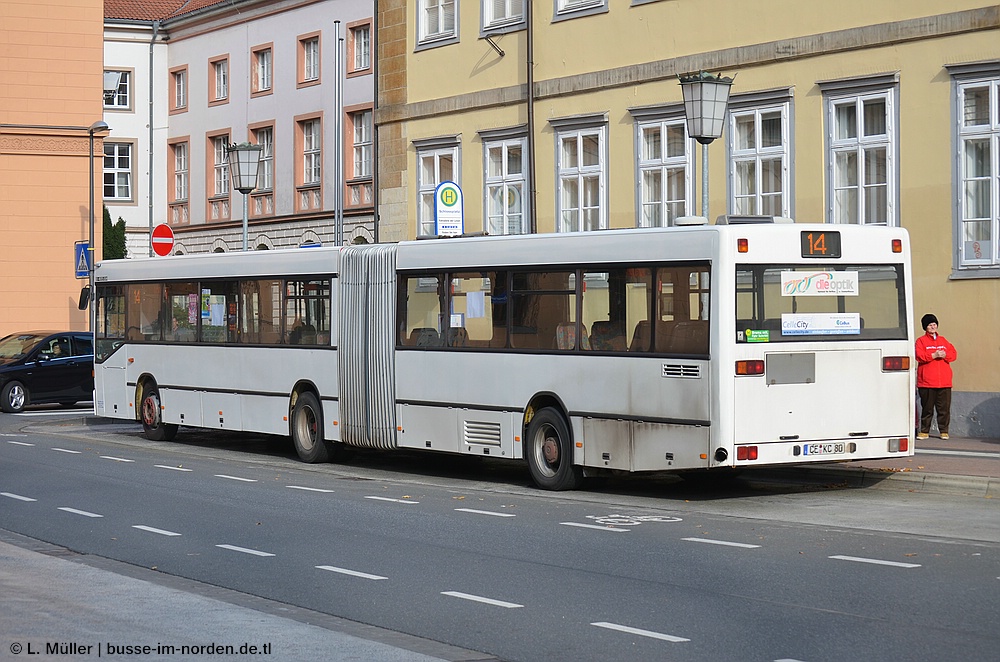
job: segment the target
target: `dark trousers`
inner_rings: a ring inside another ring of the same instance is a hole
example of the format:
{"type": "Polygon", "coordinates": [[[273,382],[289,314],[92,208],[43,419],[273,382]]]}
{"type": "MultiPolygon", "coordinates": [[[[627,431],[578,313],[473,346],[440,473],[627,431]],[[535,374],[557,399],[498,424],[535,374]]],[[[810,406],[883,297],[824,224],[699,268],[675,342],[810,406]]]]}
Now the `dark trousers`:
{"type": "Polygon", "coordinates": [[[937,425],[940,433],[948,433],[950,422],[950,410],[952,395],[952,388],[918,388],[921,406],[920,423],[920,433],[929,433],[935,409],[937,413],[937,425]]]}

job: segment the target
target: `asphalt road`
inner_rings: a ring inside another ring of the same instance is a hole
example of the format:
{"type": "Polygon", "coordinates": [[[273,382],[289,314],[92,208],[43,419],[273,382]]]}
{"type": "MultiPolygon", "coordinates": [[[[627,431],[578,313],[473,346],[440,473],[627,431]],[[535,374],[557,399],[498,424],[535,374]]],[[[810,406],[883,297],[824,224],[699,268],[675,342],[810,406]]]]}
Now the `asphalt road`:
{"type": "Polygon", "coordinates": [[[827,485],[735,481],[719,486],[693,486],[670,477],[594,481],[582,492],[552,494],[528,488],[526,471],[520,465],[418,455],[359,453],[346,465],[301,465],[286,441],[256,436],[182,431],[175,443],[150,444],[131,426],[85,426],[75,416],[0,417],[0,529],[97,557],[306,610],[446,644],[442,659],[493,657],[506,660],[680,659],[687,660],[897,660],[992,659],[1000,639],[994,623],[1000,602],[1000,509],[991,498],[827,485]]]}

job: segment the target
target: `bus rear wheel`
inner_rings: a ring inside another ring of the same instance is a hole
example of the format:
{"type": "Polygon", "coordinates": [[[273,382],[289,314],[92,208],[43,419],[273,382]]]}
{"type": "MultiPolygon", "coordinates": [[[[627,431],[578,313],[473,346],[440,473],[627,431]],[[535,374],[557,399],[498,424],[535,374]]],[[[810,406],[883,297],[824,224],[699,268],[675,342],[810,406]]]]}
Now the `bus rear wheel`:
{"type": "Polygon", "coordinates": [[[145,438],[155,441],[169,441],[175,438],[179,425],[164,423],[162,419],[162,410],[158,390],[155,385],[147,384],[143,389],[140,412],[145,438]]]}
{"type": "Polygon", "coordinates": [[[528,426],[525,452],[533,481],[541,488],[551,490],[570,490],[579,487],[582,481],[582,468],[573,465],[573,455],[569,429],[565,419],[559,412],[552,408],[543,408],[533,416],[528,426]]]}
{"type": "Polygon", "coordinates": [[[324,424],[321,406],[316,396],[310,392],[304,392],[296,398],[291,417],[290,430],[297,454],[302,461],[309,463],[320,463],[330,461],[333,454],[332,450],[333,444],[324,439],[324,424]]]}

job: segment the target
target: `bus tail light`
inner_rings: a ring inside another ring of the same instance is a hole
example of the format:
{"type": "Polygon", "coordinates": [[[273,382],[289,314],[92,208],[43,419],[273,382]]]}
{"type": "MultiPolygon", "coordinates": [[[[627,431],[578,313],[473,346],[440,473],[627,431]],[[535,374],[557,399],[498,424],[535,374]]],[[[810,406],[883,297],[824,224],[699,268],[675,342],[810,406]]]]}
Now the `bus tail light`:
{"type": "Polygon", "coordinates": [[[739,253],[748,253],[749,249],[748,240],[747,238],[737,238],[737,248],[739,253]]]}
{"type": "Polygon", "coordinates": [[[894,253],[902,253],[902,239],[893,239],[891,243],[892,251],[894,253]]]}
{"type": "Polygon", "coordinates": [[[883,360],[882,368],[883,372],[900,371],[905,371],[909,370],[910,364],[910,360],[908,356],[885,356],[883,360]]]}
{"type": "Polygon", "coordinates": [[[765,365],[763,360],[738,360],[736,363],[736,375],[764,375],[765,365]]]}
{"type": "Polygon", "coordinates": [[[737,446],[736,451],[736,459],[746,461],[758,460],[758,447],[754,445],[755,446],[737,446]]]}
{"type": "Polygon", "coordinates": [[[888,448],[889,452],[908,452],[908,438],[892,438],[888,440],[888,448]]]}

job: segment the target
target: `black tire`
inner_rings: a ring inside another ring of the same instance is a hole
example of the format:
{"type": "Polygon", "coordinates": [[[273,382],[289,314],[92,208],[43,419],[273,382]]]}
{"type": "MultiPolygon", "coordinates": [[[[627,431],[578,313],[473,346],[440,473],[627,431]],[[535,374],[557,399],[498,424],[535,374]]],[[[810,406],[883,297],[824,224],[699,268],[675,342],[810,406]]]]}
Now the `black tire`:
{"type": "Polygon", "coordinates": [[[140,419],[142,423],[145,437],[150,440],[157,441],[170,441],[174,439],[178,430],[178,425],[163,422],[160,398],[155,384],[147,384],[144,388],[140,408],[140,419]]]}
{"type": "Polygon", "coordinates": [[[22,411],[26,405],[30,404],[30,394],[28,390],[21,382],[15,381],[11,381],[6,384],[0,393],[0,409],[7,413],[18,413],[22,411]]]}
{"type": "Polygon", "coordinates": [[[310,392],[305,392],[297,396],[290,419],[290,432],[297,454],[302,461],[309,463],[320,463],[329,462],[334,454],[333,444],[324,439],[324,425],[322,409],[316,396],[310,392]]]}
{"type": "Polygon", "coordinates": [[[532,417],[527,429],[525,450],[532,479],[539,488],[550,490],[573,490],[581,485],[583,477],[582,467],[575,466],[572,461],[573,455],[572,442],[567,424],[563,416],[553,408],[543,408],[532,417]]]}

